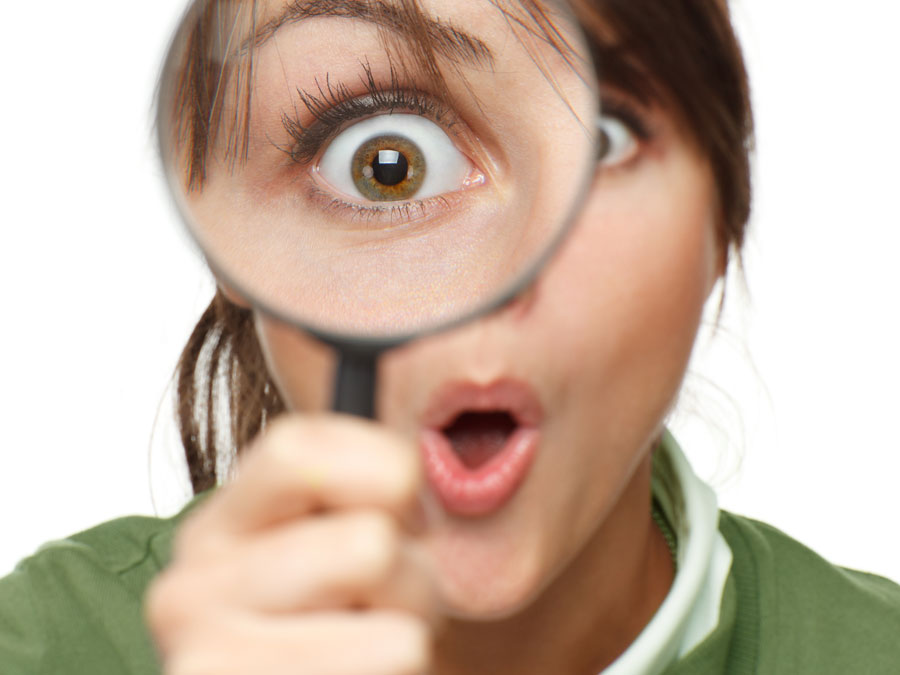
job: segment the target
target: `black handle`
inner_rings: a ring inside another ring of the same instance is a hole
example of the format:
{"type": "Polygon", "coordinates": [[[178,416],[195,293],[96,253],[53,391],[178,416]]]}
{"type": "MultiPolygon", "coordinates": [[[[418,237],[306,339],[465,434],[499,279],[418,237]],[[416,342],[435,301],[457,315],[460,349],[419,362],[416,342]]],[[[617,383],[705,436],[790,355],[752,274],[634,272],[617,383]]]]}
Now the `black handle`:
{"type": "Polygon", "coordinates": [[[374,406],[376,383],[376,370],[379,351],[355,351],[339,349],[337,370],[335,378],[333,405],[333,411],[345,413],[373,420],[375,413],[374,406]]]}

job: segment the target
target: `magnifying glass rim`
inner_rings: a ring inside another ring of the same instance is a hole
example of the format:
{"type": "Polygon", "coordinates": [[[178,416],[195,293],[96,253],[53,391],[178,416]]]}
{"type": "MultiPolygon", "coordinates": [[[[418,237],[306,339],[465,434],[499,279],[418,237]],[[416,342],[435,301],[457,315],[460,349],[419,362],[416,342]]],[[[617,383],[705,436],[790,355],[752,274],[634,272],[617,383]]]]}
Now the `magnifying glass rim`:
{"type": "MultiPolygon", "coordinates": [[[[169,126],[163,115],[170,101],[163,86],[174,69],[175,47],[182,28],[198,4],[198,0],[192,0],[179,21],[174,35],[168,46],[161,73],[156,114],[156,126],[159,160],[168,188],[167,192],[182,225],[198,247],[215,278],[223,282],[248,301],[255,309],[280,322],[296,327],[328,345],[347,351],[362,353],[372,353],[398,346],[409,341],[449,330],[491,313],[508,303],[532,283],[564,241],[578,216],[594,181],[595,163],[589,159],[572,203],[557,232],[538,256],[502,290],[490,299],[481,303],[451,319],[443,319],[410,331],[393,334],[374,334],[366,335],[343,332],[318,326],[313,322],[294,316],[257,297],[255,293],[247,293],[243,284],[239,282],[210,256],[200,236],[191,225],[194,220],[184,202],[183,191],[174,174],[167,165],[168,152],[163,137],[169,126]]],[[[586,85],[591,89],[591,100],[595,102],[594,119],[600,116],[597,64],[591,63],[586,85]]],[[[598,138],[595,124],[586,127],[585,142],[590,144],[588,158],[596,157],[598,138]]]]}

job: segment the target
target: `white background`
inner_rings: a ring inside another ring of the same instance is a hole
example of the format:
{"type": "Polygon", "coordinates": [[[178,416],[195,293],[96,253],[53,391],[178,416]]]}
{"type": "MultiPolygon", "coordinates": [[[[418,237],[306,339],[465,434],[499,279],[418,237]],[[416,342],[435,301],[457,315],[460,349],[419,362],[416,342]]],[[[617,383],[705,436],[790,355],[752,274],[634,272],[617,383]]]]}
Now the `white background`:
{"type": "MultiPolygon", "coordinates": [[[[747,250],[749,297],[737,284],[729,288],[725,321],[714,341],[702,343],[675,428],[702,476],[714,481],[724,507],[773,523],[836,562],[900,579],[897,479],[900,469],[900,323],[898,319],[900,224],[897,204],[900,150],[898,11],[885,1],[748,0],[734,6],[753,80],[758,127],[757,202],[747,250]]],[[[165,391],[181,346],[212,292],[212,284],[170,210],[156,163],[150,113],[159,60],[181,8],[181,0],[51,2],[13,2],[4,7],[5,38],[0,44],[2,87],[0,290],[3,303],[0,355],[0,575],[43,542],[127,513],[171,513],[188,494],[165,391]]]]}

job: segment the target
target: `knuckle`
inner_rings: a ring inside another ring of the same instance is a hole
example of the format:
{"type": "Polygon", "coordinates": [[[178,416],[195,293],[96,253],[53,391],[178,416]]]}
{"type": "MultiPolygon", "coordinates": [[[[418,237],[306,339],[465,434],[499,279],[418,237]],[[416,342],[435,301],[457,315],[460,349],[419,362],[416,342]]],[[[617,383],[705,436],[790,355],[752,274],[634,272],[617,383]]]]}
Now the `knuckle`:
{"type": "Polygon", "coordinates": [[[290,416],[275,420],[256,443],[258,447],[246,457],[246,463],[239,471],[263,464],[270,471],[279,471],[307,477],[312,484],[359,485],[365,479],[365,485],[380,502],[390,505],[404,505],[414,498],[422,479],[422,471],[417,450],[406,440],[392,432],[385,431],[368,422],[323,415],[301,418],[290,416]],[[343,473],[343,480],[336,479],[336,473],[343,473]]]}
{"type": "Polygon", "coordinates": [[[349,526],[348,541],[354,557],[365,579],[372,583],[378,583],[388,578],[399,563],[400,549],[400,532],[394,520],[387,514],[375,511],[366,511],[354,515],[349,526]]]}
{"type": "Polygon", "coordinates": [[[316,418],[306,420],[291,416],[276,420],[254,443],[254,450],[247,455],[244,465],[239,468],[238,474],[254,468],[263,469],[266,474],[304,475],[313,483],[329,474],[334,463],[333,448],[337,446],[334,431],[326,421],[316,418]]]}
{"type": "Polygon", "coordinates": [[[257,439],[261,438],[265,438],[274,443],[294,442],[308,424],[307,420],[295,415],[285,414],[277,417],[267,424],[265,433],[257,439]]]}
{"type": "Polygon", "coordinates": [[[291,464],[307,444],[304,437],[305,424],[293,416],[284,416],[276,419],[267,427],[265,432],[254,440],[245,455],[243,465],[238,470],[261,463],[266,464],[277,462],[291,464]]]}

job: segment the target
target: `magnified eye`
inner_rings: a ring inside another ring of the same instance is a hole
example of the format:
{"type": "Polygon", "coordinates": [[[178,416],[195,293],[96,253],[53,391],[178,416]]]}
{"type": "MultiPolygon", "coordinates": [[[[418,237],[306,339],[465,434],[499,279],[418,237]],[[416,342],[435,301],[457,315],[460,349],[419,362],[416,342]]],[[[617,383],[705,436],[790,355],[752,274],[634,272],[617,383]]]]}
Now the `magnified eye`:
{"type": "Polygon", "coordinates": [[[637,138],[625,122],[611,115],[601,115],[598,119],[598,161],[602,166],[609,167],[619,165],[628,161],[637,153],[638,147],[637,138]]]}
{"type": "Polygon", "coordinates": [[[400,201],[412,199],[423,199],[462,188],[471,182],[474,168],[439,125],[421,116],[409,114],[388,114],[369,118],[357,123],[346,129],[334,138],[323,153],[318,166],[318,174],[333,187],[346,195],[372,201],[400,201]]]}

